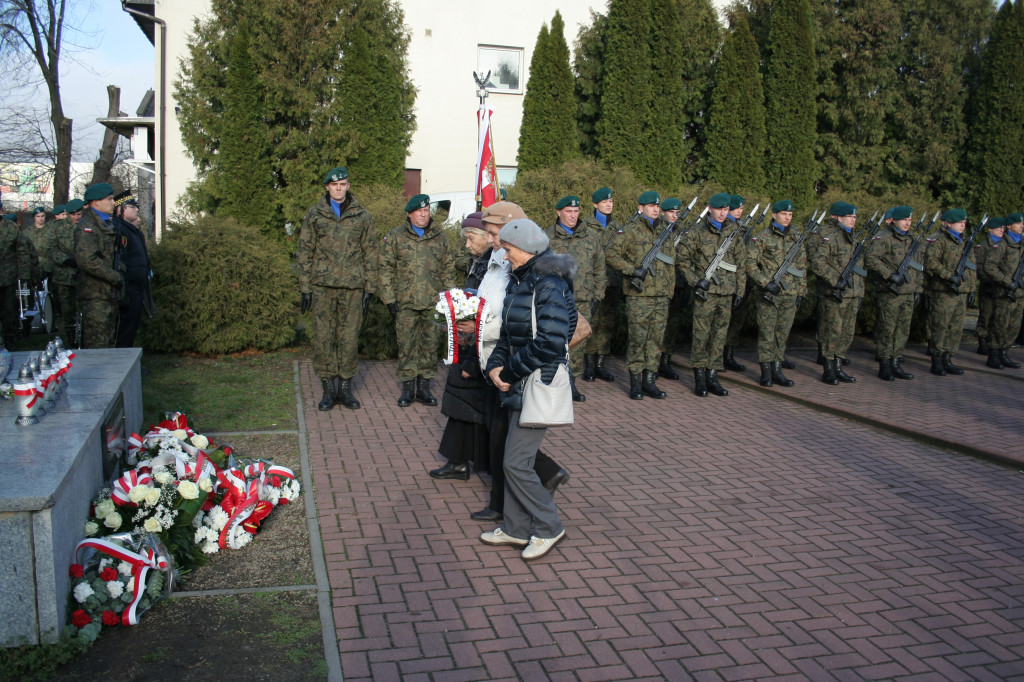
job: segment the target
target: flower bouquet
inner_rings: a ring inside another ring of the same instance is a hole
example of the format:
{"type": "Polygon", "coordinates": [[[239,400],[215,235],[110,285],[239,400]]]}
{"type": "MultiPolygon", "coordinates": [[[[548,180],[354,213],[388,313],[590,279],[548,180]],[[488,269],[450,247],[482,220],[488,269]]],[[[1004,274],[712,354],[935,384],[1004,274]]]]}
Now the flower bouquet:
{"type": "Polygon", "coordinates": [[[465,289],[454,288],[439,292],[438,302],[435,306],[435,318],[447,325],[447,338],[445,364],[450,365],[458,362],[458,332],[456,328],[456,322],[468,320],[476,320],[479,327],[480,320],[485,319],[487,315],[486,301],[472,289],[465,289]]]}

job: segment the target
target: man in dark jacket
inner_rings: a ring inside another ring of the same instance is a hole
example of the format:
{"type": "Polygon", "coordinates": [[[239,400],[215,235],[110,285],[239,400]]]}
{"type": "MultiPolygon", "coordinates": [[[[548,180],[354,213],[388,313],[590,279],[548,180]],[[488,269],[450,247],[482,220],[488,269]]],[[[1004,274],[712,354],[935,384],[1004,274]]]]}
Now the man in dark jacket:
{"type": "Polygon", "coordinates": [[[138,217],[139,209],[136,199],[130,192],[123,192],[116,196],[113,223],[117,232],[117,241],[116,248],[119,255],[119,262],[124,265],[124,276],[125,284],[122,297],[119,304],[116,347],[125,348],[133,346],[144,309],[150,317],[153,313],[150,286],[151,265],[146,245],[145,235],[132,221],[138,217]]]}

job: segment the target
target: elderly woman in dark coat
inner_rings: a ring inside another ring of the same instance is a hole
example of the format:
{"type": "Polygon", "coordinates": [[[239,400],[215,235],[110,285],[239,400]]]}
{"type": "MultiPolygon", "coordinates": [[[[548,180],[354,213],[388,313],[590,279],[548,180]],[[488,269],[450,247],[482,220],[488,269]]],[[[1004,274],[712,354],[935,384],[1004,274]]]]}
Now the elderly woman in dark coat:
{"type": "Polygon", "coordinates": [[[575,330],[577,315],[573,291],[574,262],[571,256],[551,252],[547,238],[539,226],[529,219],[517,219],[505,225],[499,234],[513,268],[504,303],[501,336],[487,363],[487,374],[496,387],[508,394],[505,404],[509,409],[509,425],[504,462],[506,490],[503,525],[480,536],[484,543],[495,545],[513,545],[523,547],[522,558],[529,560],[543,557],[564,537],[565,532],[550,492],[544,487],[534,469],[534,459],[546,433],[546,428],[526,428],[519,425],[522,402],[522,382],[535,370],[540,369],[543,381],[550,384],[560,364],[567,364],[567,345],[575,330]]]}

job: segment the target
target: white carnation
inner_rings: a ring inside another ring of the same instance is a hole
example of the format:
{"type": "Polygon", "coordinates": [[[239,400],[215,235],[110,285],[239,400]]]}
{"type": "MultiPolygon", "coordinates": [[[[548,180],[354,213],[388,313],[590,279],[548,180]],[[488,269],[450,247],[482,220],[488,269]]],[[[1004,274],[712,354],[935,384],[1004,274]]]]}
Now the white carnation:
{"type": "Polygon", "coordinates": [[[130,562],[126,561],[121,561],[118,566],[118,571],[121,575],[126,576],[132,575],[134,566],[130,562]]]}
{"type": "Polygon", "coordinates": [[[94,595],[93,589],[85,582],[81,582],[74,588],[74,597],[79,603],[83,603],[90,597],[94,595]]]}
{"type": "Polygon", "coordinates": [[[134,593],[135,580],[134,575],[128,582],[125,587],[125,591],[129,593],[134,593]]]}
{"type": "Polygon", "coordinates": [[[106,581],[106,588],[111,597],[115,599],[119,598],[124,591],[124,587],[120,581],[114,580],[116,581],[106,581]]]}

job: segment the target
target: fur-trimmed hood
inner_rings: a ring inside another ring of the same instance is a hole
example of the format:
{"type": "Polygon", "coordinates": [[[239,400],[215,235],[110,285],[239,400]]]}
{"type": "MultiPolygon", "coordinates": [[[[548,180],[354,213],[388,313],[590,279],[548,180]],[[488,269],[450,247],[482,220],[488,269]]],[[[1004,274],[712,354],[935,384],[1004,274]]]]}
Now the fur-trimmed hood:
{"type": "Polygon", "coordinates": [[[556,275],[572,283],[577,271],[577,265],[574,258],[568,254],[555,253],[549,248],[526,263],[512,271],[511,276],[522,282],[532,275],[538,281],[550,275],[556,275]]]}

